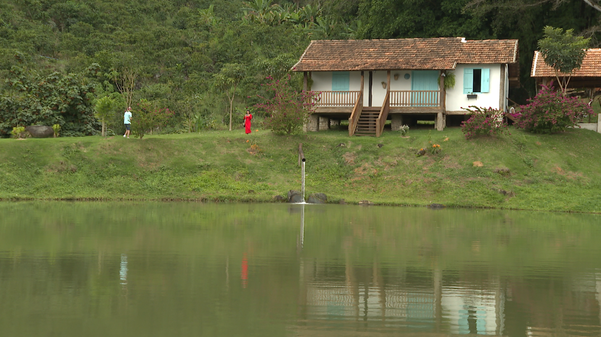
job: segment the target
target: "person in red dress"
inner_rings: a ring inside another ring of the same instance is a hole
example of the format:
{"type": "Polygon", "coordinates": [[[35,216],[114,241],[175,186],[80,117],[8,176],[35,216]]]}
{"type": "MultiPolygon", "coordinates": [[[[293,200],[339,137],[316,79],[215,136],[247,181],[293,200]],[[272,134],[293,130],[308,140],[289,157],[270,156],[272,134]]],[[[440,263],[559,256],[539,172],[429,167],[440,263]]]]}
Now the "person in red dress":
{"type": "Polygon", "coordinates": [[[246,113],[244,117],[244,122],[245,130],[246,134],[252,133],[251,132],[251,121],[253,117],[250,113],[250,111],[246,109],[246,113]]]}

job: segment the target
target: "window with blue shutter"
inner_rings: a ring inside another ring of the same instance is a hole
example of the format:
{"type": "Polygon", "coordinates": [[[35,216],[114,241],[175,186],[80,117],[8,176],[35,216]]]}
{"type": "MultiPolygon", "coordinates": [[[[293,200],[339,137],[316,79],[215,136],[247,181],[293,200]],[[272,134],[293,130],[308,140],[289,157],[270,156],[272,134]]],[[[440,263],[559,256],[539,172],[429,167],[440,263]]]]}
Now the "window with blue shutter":
{"type": "Polygon", "coordinates": [[[481,91],[479,92],[485,93],[489,92],[490,82],[490,69],[486,68],[482,68],[484,69],[481,69],[481,91]]]}
{"type": "Polygon", "coordinates": [[[486,68],[466,68],[464,71],[464,94],[477,93],[485,93],[489,92],[490,88],[490,69],[486,68]]]}
{"type": "Polygon", "coordinates": [[[332,91],[349,91],[350,83],[350,72],[332,72],[332,91]]]}
{"type": "Polygon", "coordinates": [[[465,68],[467,69],[464,69],[464,79],[463,84],[464,82],[464,88],[463,93],[466,94],[473,93],[473,69],[469,68],[465,68]]]}

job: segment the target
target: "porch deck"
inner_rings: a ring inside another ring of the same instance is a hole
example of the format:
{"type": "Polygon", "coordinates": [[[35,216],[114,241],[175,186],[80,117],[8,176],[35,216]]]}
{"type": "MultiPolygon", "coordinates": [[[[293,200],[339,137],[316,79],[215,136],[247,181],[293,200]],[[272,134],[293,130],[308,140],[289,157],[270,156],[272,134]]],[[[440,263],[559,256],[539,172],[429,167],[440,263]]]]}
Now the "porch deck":
{"type": "Polygon", "coordinates": [[[322,91],[313,99],[314,111],[307,129],[313,131],[329,128],[329,119],[340,121],[349,119],[349,136],[356,134],[372,134],[378,137],[382,134],[386,121],[390,117],[393,121],[393,127],[402,122],[402,115],[434,115],[437,130],[443,130],[445,121],[443,97],[445,92],[437,90],[388,90],[380,106],[368,106],[364,104],[365,99],[362,91],[322,91]]]}
{"type": "MultiPolygon", "coordinates": [[[[420,91],[410,90],[395,91],[391,90],[389,93],[389,113],[437,113],[443,110],[441,102],[441,92],[437,90],[424,90],[420,91]]],[[[342,114],[342,115],[351,113],[360,96],[360,91],[321,91],[314,101],[315,112],[320,114],[337,115],[342,114]]],[[[383,106],[372,106],[372,108],[380,108],[383,106]]]]}

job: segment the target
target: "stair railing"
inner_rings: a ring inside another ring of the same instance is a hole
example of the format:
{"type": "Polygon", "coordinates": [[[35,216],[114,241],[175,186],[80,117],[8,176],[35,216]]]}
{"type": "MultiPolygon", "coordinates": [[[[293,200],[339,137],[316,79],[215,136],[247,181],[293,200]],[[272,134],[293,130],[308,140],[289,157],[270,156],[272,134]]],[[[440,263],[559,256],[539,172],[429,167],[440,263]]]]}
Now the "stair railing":
{"type": "Polygon", "coordinates": [[[363,107],[363,92],[362,89],[359,93],[358,97],[353,108],[351,115],[349,118],[349,125],[348,129],[349,133],[349,136],[353,136],[356,131],[357,125],[359,118],[361,115],[363,107]]]}
{"type": "Polygon", "coordinates": [[[376,121],[376,137],[380,137],[382,133],[389,113],[390,107],[389,101],[390,97],[390,91],[388,91],[385,97],[385,99],[381,108],[380,113],[376,121]]]}

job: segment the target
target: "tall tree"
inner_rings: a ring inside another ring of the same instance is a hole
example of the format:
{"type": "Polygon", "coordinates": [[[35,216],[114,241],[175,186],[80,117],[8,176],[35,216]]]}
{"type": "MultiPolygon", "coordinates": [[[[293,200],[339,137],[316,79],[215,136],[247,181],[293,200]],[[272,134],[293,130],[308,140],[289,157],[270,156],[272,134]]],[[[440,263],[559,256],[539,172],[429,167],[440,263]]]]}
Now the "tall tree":
{"type": "Polygon", "coordinates": [[[581,36],[574,36],[572,28],[564,32],[562,28],[554,28],[548,25],[544,29],[544,38],[538,41],[539,50],[546,64],[554,69],[555,75],[561,91],[564,97],[573,71],[580,68],[586,53],[590,39],[586,39],[581,36]]]}
{"type": "Polygon", "coordinates": [[[480,18],[476,18],[471,14],[463,11],[464,7],[470,0],[361,0],[358,11],[358,18],[362,24],[357,33],[359,38],[397,38],[420,37],[461,36],[472,39],[481,38],[490,38],[490,29],[486,27],[487,21],[480,18]]]}
{"type": "Polygon", "coordinates": [[[233,130],[232,129],[232,121],[234,102],[235,97],[238,86],[245,76],[245,68],[240,64],[234,63],[225,64],[221,69],[220,72],[214,75],[215,86],[220,89],[224,92],[228,99],[229,105],[229,131],[233,130]]]}
{"type": "Polygon", "coordinates": [[[127,105],[125,108],[130,107],[132,103],[136,81],[137,73],[133,69],[129,68],[123,68],[120,73],[115,70],[111,71],[111,74],[113,81],[118,90],[123,96],[125,100],[127,105]]]}

